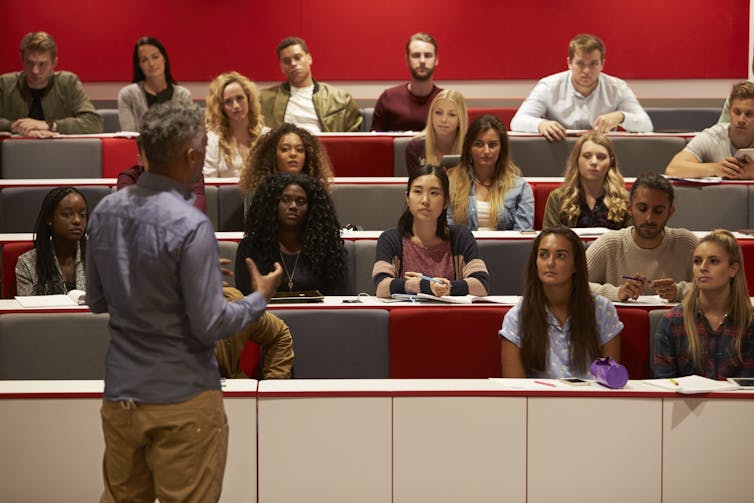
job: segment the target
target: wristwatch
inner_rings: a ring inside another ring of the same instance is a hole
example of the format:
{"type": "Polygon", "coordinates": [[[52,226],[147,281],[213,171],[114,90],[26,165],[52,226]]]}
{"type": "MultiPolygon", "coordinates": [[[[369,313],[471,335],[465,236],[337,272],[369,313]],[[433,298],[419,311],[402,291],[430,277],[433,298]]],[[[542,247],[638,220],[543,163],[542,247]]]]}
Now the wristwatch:
{"type": "Polygon", "coordinates": [[[47,120],[46,122],[48,126],[48,130],[51,132],[57,132],[57,123],[53,120],[47,120]]]}

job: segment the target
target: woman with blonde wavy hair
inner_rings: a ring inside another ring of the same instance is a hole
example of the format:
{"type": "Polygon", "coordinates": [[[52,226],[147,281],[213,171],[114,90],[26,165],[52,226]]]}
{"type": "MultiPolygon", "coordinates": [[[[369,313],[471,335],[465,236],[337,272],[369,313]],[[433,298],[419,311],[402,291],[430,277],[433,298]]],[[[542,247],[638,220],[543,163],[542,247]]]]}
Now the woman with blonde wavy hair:
{"type": "Polygon", "coordinates": [[[581,136],[574,146],[567,162],[563,185],[550,193],[547,202],[543,222],[544,229],[557,225],[564,225],[570,227],[605,227],[611,229],[618,229],[626,227],[632,223],[627,210],[628,193],[624,186],[624,181],[619,168],[612,142],[602,133],[592,131],[581,136]]]}
{"type": "Polygon", "coordinates": [[[425,129],[408,143],[405,154],[407,171],[409,176],[413,176],[422,165],[432,165],[439,166],[444,155],[460,155],[463,143],[463,139],[467,131],[468,117],[464,96],[460,92],[450,89],[446,89],[436,95],[430,106],[425,129]]]}
{"type": "Polygon", "coordinates": [[[212,81],[207,99],[206,121],[207,125],[207,145],[203,172],[205,177],[238,177],[241,170],[258,138],[266,131],[261,113],[258,92],[253,82],[237,72],[233,71],[220,75],[212,81]]]}
{"type": "Polygon", "coordinates": [[[448,211],[448,224],[459,223],[467,226],[472,230],[531,230],[533,226],[534,212],[534,201],[531,186],[522,178],[520,169],[514,164],[510,157],[508,138],[505,127],[500,119],[492,115],[484,115],[473,121],[465,135],[459,164],[448,172],[450,183],[450,207],[448,211]]]}
{"type": "Polygon", "coordinates": [[[695,249],[693,259],[693,285],[680,304],[665,314],[659,324],[655,339],[654,369],[656,377],[676,377],[696,374],[715,379],[724,379],[728,377],[754,377],[754,327],[752,323],[752,307],[747,286],[741,249],[733,234],[726,230],[716,229],[701,239],[695,249]]]}

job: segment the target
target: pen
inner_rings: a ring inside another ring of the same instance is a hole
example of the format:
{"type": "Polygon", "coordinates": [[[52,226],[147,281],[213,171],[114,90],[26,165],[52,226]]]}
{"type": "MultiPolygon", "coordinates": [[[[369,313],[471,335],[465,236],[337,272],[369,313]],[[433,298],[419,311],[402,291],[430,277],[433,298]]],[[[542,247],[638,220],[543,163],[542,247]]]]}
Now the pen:
{"type": "Polygon", "coordinates": [[[624,275],[621,277],[624,279],[632,280],[640,282],[645,282],[641,278],[632,276],[624,275]]]}
{"type": "Polygon", "coordinates": [[[537,380],[533,381],[538,384],[539,384],[551,387],[557,387],[555,384],[543,381],[537,380]]]}
{"type": "Polygon", "coordinates": [[[669,378],[669,381],[676,386],[679,386],[679,383],[673,378],[669,378]]]}
{"type": "Polygon", "coordinates": [[[422,280],[426,280],[431,282],[443,285],[446,283],[442,281],[428,276],[423,274],[420,275],[422,276],[420,276],[422,280]]]}

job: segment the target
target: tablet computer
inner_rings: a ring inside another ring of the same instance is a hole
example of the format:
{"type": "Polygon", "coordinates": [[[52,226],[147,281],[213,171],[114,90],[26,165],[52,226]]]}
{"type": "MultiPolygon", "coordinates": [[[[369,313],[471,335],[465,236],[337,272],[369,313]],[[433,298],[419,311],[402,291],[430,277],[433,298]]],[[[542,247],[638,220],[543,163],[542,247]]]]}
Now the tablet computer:
{"type": "Polygon", "coordinates": [[[324,296],[317,290],[310,290],[306,291],[278,292],[270,299],[269,303],[312,303],[323,302],[324,296]]]}

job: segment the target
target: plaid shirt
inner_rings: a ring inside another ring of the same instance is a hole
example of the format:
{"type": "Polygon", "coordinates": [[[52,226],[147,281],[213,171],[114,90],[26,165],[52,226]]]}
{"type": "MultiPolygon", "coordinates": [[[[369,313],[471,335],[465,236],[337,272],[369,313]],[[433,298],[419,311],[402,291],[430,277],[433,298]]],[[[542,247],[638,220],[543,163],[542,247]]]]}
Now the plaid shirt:
{"type": "Polygon", "coordinates": [[[689,354],[688,338],[683,327],[683,307],[679,305],[665,313],[659,324],[655,339],[654,370],[655,378],[676,377],[696,374],[720,380],[730,377],[754,377],[754,326],[749,326],[743,335],[741,347],[742,362],[738,357],[734,347],[735,332],[732,320],[726,317],[717,331],[713,331],[701,310],[696,311],[696,327],[704,352],[703,369],[695,369],[689,354]]]}

